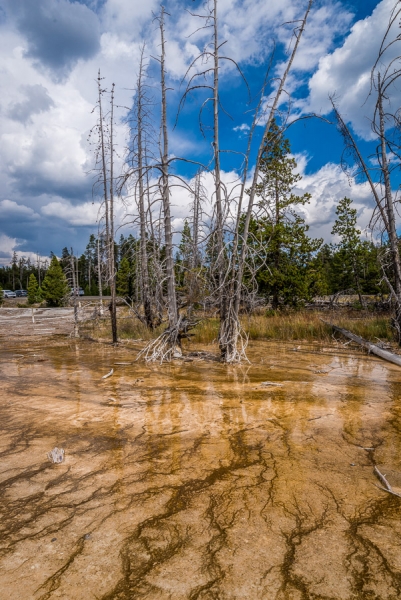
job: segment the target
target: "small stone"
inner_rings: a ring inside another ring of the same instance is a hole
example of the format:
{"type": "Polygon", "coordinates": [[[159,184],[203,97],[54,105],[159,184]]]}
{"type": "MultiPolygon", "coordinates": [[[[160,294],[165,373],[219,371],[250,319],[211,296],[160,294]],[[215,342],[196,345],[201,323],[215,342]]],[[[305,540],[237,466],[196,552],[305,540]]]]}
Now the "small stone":
{"type": "Polygon", "coordinates": [[[350,466],[356,466],[356,464],[354,463],[350,463],[350,466]]]}
{"type": "Polygon", "coordinates": [[[52,451],[48,452],[47,456],[50,461],[55,464],[59,464],[63,462],[64,461],[65,453],[64,449],[55,447],[52,451]]]}
{"type": "Polygon", "coordinates": [[[57,541],[57,538],[55,537],[51,539],[51,542],[53,542],[57,541]]]}
{"type": "Polygon", "coordinates": [[[91,539],[91,535],[92,534],[88,533],[84,535],[84,539],[86,540],[91,539]]]}

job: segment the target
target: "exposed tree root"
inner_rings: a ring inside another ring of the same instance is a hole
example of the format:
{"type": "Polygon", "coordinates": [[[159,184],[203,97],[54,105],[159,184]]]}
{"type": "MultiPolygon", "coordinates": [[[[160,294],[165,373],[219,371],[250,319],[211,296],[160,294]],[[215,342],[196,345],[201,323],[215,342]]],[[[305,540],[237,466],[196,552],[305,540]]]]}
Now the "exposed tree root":
{"type": "Polygon", "coordinates": [[[139,353],[136,360],[143,358],[147,362],[161,362],[170,361],[174,358],[182,358],[182,353],[181,340],[186,337],[191,337],[188,331],[197,324],[194,322],[190,322],[184,317],[180,316],[175,326],[167,329],[154,340],[150,341],[139,353]]]}
{"type": "Polygon", "coordinates": [[[233,309],[231,309],[226,319],[222,320],[221,322],[219,334],[219,345],[221,353],[221,361],[230,364],[245,361],[249,362],[246,354],[246,350],[248,343],[248,336],[243,329],[238,318],[233,309]]]}

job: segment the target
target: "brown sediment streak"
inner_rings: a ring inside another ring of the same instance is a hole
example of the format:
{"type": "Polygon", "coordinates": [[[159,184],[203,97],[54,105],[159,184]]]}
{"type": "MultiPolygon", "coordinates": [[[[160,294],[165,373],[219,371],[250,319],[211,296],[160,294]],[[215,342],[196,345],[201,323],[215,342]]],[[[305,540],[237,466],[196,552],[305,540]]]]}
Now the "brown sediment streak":
{"type": "Polygon", "coordinates": [[[0,594],[9,600],[86,600],[91,597],[106,600],[158,599],[189,600],[395,599],[401,597],[401,544],[400,498],[379,489],[373,470],[375,466],[385,475],[395,493],[401,493],[401,391],[397,366],[330,346],[302,345],[295,357],[290,344],[255,343],[250,353],[251,367],[230,367],[206,360],[150,367],[136,363],[119,368],[118,363],[130,363],[133,357],[128,350],[48,337],[45,345],[33,351],[25,341],[4,343],[0,351],[0,374],[3,389],[0,401],[0,594]],[[55,465],[46,460],[47,452],[56,446],[65,450],[65,463],[55,465]],[[114,377],[100,380],[113,363],[114,377]],[[264,380],[285,384],[281,386],[260,386],[264,380]],[[39,350],[44,361],[35,361],[39,350]],[[15,362],[15,354],[25,355],[15,362]]]}

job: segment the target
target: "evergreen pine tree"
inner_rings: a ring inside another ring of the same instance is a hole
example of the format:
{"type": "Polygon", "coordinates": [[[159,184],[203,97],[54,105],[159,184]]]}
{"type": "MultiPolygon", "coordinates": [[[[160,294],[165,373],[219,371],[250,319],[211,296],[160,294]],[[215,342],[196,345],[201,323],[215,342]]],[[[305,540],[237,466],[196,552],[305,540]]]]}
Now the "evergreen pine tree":
{"type": "Polygon", "coordinates": [[[70,290],[64,273],[55,255],[54,254],[42,284],[42,290],[43,296],[49,306],[60,306],[63,304],[64,300],[69,294],[70,290]]]}
{"type": "Polygon", "coordinates": [[[116,279],[116,289],[117,295],[124,298],[129,296],[130,279],[131,271],[130,265],[128,260],[126,256],[124,256],[121,261],[117,272],[116,279]]]}
{"type": "Polygon", "coordinates": [[[339,251],[337,257],[343,271],[344,275],[351,284],[345,287],[353,287],[359,296],[361,306],[364,306],[364,300],[362,296],[361,280],[362,268],[362,257],[363,249],[360,238],[361,231],[356,227],[357,215],[357,210],[352,207],[352,200],[345,196],[339,203],[336,210],[337,217],[331,233],[339,235],[341,241],[338,246],[339,251]]]}
{"type": "Polygon", "coordinates": [[[31,304],[38,302],[40,302],[42,298],[41,297],[37,280],[34,274],[31,274],[30,276],[27,290],[28,294],[28,303],[31,304]]]}
{"type": "Polygon", "coordinates": [[[308,227],[303,217],[296,211],[297,207],[307,204],[310,200],[310,194],[306,193],[300,197],[292,192],[302,176],[294,172],[297,165],[295,159],[291,157],[289,140],[283,137],[277,124],[273,121],[267,139],[260,170],[263,178],[257,189],[257,195],[261,198],[257,205],[268,215],[252,222],[252,229],[258,244],[263,243],[266,249],[265,267],[260,270],[257,277],[259,284],[268,297],[272,296],[272,308],[277,308],[281,305],[296,305],[311,298],[320,286],[320,280],[311,264],[315,254],[323,243],[323,239],[312,239],[307,235],[308,227]]]}

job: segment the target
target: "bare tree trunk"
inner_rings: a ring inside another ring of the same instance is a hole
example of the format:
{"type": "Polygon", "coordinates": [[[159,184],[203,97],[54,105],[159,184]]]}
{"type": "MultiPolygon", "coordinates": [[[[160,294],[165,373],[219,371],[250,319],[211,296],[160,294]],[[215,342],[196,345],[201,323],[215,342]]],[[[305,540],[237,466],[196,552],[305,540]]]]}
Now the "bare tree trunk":
{"type": "Polygon", "coordinates": [[[160,152],[161,158],[159,166],[161,173],[159,184],[161,191],[166,260],[168,327],[156,340],[152,340],[139,354],[138,359],[141,355],[148,361],[162,361],[181,356],[181,341],[183,325],[182,319],[178,315],[175,284],[175,278],[173,252],[173,241],[170,206],[169,175],[168,145],[167,110],[165,72],[165,37],[164,22],[165,10],[162,5],[159,21],[161,37],[161,55],[160,59],[161,71],[161,144],[160,152]]]}
{"type": "Polygon", "coordinates": [[[361,291],[360,279],[357,265],[356,261],[356,257],[354,255],[353,260],[353,265],[354,277],[356,285],[356,289],[359,299],[362,308],[365,309],[366,308],[366,304],[361,291]]]}
{"type": "Polygon", "coordinates": [[[166,87],[165,78],[165,43],[164,20],[165,10],[162,6],[160,21],[161,43],[161,82],[162,104],[162,121],[161,125],[162,143],[161,169],[162,173],[161,179],[164,222],[164,226],[166,253],[166,266],[167,284],[168,306],[168,320],[170,330],[177,326],[178,316],[175,285],[175,278],[173,252],[173,240],[171,222],[169,185],[168,164],[168,146],[167,113],[166,87]]]}
{"type": "Polygon", "coordinates": [[[78,291],[77,282],[75,274],[75,263],[72,248],[71,249],[71,269],[72,273],[73,295],[74,317],[74,336],[75,338],[79,337],[78,316],[78,300],[77,302],[78,291]]]}
{"type": "MultiPolygon", "coordinates": [[[[104,126],[102,104],[102,95],[103,91],[101,85],[100,69],[99,68],[98,77],[98,92],[99,114],[99,127],[101,151],[102,178],[105,209],[106,242],[106,248],[108,249],[110,241],[109,218],[109,211],[107,177],[107,171],[106,152],[104,134],[104,126]]],[[[109,269],[109,261],[106,262],[109,269]]]]}
{"type": "Polygon", "coordinates": [[[144,47],[142,45],[136,98],[137,106],[137,133],[138,155],[138,170],[139,206],[140,230],[141,279],[142,287],[141,291],[146,325],[153,331],[154,323],[150,293],[149,272],[147,250],[146,219],[145,202],[144,175],[144,164],[143,133],[144,126],[143,103],[143,84],[144,68],[143,64],[144,56],[144,47]]]}
{"type": "Polygon", "coordinates": [[[201,173],[200,171],[195,175],[194,190],[193,217],[192,226],[192,244],[191,257],[189,267],[189,276],[188,301],[188,307],[187,312],[189,319],[191,316],[193,311],[195,299],[197,295],[198,286],[197,282],[198,276],[197,270],[200,262],[199,257],[199,236],[200,214],[201,178],[201,173]]]}
{"type": "Polygon", "coordinates": [[[102,287],[101,266],[100,244],[100,242],[99,237],[98,236],[97,243],[98,267],[98,278],[99,300],[99,313],[102,317],[104,313],[103,308],[103,292],[102,287]]]}
{"type": "MultiPolygon", "coordinates": [[[[280,250],[281,250],[277,232],[278,232],[280,224],[280,211],[279,192],[276,184],[275,195],[275,223],[276,235],[274,257],[274,264],[277,276],[280,266],[280,250]]],[[[277,281],[276,279],[273,286],[273,291],[272,308],[275,310],[279,308],[280,301],[279,296],[277,281]]]]}
{"type": "Polygon", "coordinates": [[[202,173],[198,172],[195,177],[194,202],[193,213],[192,252],[192,261],[191,268],[194,269],[198,268],[199,264],[199,236],[200,214],[200,205],[201,183],[201,174],[202,173]]]}
{"type": "MultiPolygon", "coordinates": [[[[227,297],[224,283],[225,275],[224,234],[221,179],[220,158],[219,129],[219,50],[218,25],[217,0],[214,0],[213,19],[213,41],[214,69],[213,74],[214,78],[213,89],[214,135],[213,139],[214,159],[215,197],[216,219],[216,243],[217,258],[216,262],[218,281],[219,296],[220,320],[224,322],[227,317],[227,297]]],[[[224,351],[220,344],[222,352],[224,351]]]]}
{"type": "Polygon", "coordinates": [[[112,86],[111,97],[110,128],[110,229],[109,252],[109,273],[111,293],[110,313],[111,317],[112,337],[113,344],[117,344],[118,340],[117,333],[116,297],[116,275],[114,249],[114,141],[113,137],[114,115],[114,90],[115,86],[113,82],[112,86]]]}
{"type": "Polygon", "coordinates": [[[40,262],[39,253],[37,256],[38,273],[38,282],[39,288],[41,285],[41,275],[40,266],[40,262]]]}

